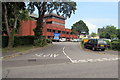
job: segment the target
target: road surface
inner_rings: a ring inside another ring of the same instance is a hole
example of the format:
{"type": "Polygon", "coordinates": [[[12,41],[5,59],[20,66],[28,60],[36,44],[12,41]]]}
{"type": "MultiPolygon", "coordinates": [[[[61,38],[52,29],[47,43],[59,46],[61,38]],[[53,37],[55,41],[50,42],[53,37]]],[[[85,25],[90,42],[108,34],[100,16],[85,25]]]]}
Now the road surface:
{"type": "Polygon", "coordinates": [[[5,78],[118,78],[118,55],[116,54],[110,54],[110,52],[107,52],[93,51],[85,49],[85,50],[80,47],[80,43],[78,42],[54,42],[53,45],[47,47],[45,48],[35,50],[37,51],[32,51],[27,54],[22,55],[17,57],[3,60],[3,73],[2,77],[5,78]]]}

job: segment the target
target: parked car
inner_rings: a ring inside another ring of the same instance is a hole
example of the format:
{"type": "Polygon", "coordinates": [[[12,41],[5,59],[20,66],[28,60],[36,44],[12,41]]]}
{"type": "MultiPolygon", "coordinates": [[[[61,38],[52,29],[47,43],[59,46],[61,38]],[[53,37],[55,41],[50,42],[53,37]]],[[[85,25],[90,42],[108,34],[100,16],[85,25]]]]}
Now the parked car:
{"type": "Polygon", "coordinates": [[[70,39],[71,42],[80,42],[80,39],[70,39]]]}
{"type": "Polygon", "coordinates": [[[77,42],[77,39],[73,39],[74,42],[77,42]]]}
{"type": "Polygon", "coordinates": [[[111,39],[110,39],[103,38],[101,39],[106,41],[107,39],[107,41],[111,42],[111,39]]]}
{"type": "Polygon", "coordinates": [[[106,41],[99,39],[89,39],[88,42],[84,43],[84,47],[87,48],[89,48],[95,51],[95,50],[99,50],[103,51],[107,48],[107,44],[106,41]]]}
{"type": "Polygon", "coordinates": [[[65,42],[66,40],[66,38],[60,38],[59,41],[61,42],[65,42]]]}

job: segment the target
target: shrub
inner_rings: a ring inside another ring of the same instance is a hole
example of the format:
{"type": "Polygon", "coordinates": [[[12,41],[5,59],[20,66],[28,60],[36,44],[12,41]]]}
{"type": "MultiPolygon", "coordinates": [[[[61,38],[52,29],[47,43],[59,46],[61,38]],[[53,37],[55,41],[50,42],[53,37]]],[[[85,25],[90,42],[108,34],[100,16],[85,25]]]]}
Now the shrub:
{"type": "Polygon", "coordinates": [[[116,50],[120,50],[120,45],[119,47],[120,43],[120,42],[114,41],[115,42],[111,42],[111,49],[116,50]]]}
{"type": "Polygon", "coordinates": [[[52,43],[52,39],[47,39],[47,43],[52,43]]]}
{"type": "Polygon", "coordinates": [[[82,39],[81,43],[81,47],[84,48],[84,41],[82,39]]]}
{"type": "Polygon", "coordinates": [[[2,36],[2,47],[4,48],[8,46],[8,36],[2,36]]]}
{"type": "Polygon", "coordinates": [[[25,45],[33,45],[34,40],[34,36],[15,36],[14,41],[14,46],[25,45]]]}
{"type": "Polygon", "coordinates": [[[107,43],[109,50],[111,47],[111,42],[109,40],[105,40],[107,43]]]}
{"type": "MultiPolygon", "coordinates": [[[[14,36],[14,43],[13,47],[23,45],[33,45],[34,41],[34,36],[14,36]]],[[[2,36],[2,47],[4,48],[8,46],[8,36],[2,36]]]]}
{"type": "Polygon", "coordinates": [[[38,46],[42,47],[46,45],[47,45],[47,41],[45,37],[46,36],[41,36],[40,39],[35,39],[34,42],[34,46],[38,46]]]}

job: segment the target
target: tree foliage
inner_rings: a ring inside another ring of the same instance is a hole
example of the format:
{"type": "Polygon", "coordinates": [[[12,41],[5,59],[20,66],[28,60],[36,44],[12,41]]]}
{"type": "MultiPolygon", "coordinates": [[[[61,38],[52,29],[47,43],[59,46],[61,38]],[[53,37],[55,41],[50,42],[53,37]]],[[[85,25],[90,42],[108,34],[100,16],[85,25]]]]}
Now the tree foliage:
{"type": "Polygon", "coordinates": [[[120,40],[120,29],[117,29],[117,36],[120,40]]]}
{"type": "Polygon", "coordinates": [[[35,10],[35,6],[37,8],[38,12],[38,16],[36,28],[33,30],[35,34],[35,38],[37,39],[41,39],[42,33],[43,23],[44,25],[43,21],[44,17],[45,14],[49,14],[54,12],[55,13],[58,15],[60,15],[67,18],[68,16],[70,19],[71,14],[74,13],[75,13],[76,7],[76,3],[74,2],[29,2],[28,7],[28,11],[29,9],[30,13],[33,13],[35,10]]]}
{"type": "Polygon", "coordinates": [[[91,37],[96,37],[97,35],[97,34],[92,32],[91,35],[91,37]]]}
{"type": "Polygon", "coordinates": [[[72,31],[76,31],[80,34],[85,33],[85,34],[89,34],[89,30],[86,24],[81,20],[73,24],[72,29],[72,31]]]}
{"type": "Polygon", "coordinates": [[[28,9],[32,14],[35,10],[35,7],[37,7],[39,17],[38,17],[36,29],[35,27],[34,31],[35,35],[38,40],[39,38],[42,34],[43,20],[44,16],[46,13],[49,14],[53,12],[53,11],[56,12],[57,15],[61,15],[65,17],[70,17],[72,13],[75,13],[76,7],[76,3],[74,2],[30,2],[28,5],[28,9]]]}
{"type": "Polygon", "coordinates": [[[25,10],[25,3],[23,2],[3,2],[2,5],[3,9],[2,10],[2,16],[3,14],[2,21],[2,33],[8,35],[9,37],[8,46],[9,48],[12,47],[13,43],[14,45],[14,35],[17,30],[18,32],[18,29],[20,25],[20,21],[24,19],[26,19],[24,20],[28,19],[28,12],[29,11],[25,10]]]}
{"type": "Polygon", "coordinates": [[[98,33],[100,37],[101,38],[105,38],[112,39],[117,37],[117,30],[115,26],[107,26],[104,28],[105,27],[101,28],[98,28],[98,33]]]}

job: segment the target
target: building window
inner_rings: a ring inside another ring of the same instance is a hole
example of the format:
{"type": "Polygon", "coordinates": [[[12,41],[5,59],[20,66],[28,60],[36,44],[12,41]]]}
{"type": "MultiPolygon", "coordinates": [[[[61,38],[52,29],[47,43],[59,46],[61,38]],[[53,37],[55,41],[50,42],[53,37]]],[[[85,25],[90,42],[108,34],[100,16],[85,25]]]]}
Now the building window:
{"type": "Polygon", "coordinates": [[[57,32],[55,31],[57,30],[52,30],[53,33],[57,32]]]}
{"type": "Polygon", "coordinates": [[[65,34],[65,31],[62,31],[62,34],[65,34]]]}
{"type": "Polygon", "coordinates": [[[66,34],[69,34],[69,32],[66,32],[66,34]]]}
{"type": "Polygon", "coordinates": [[[45,23],[47,24],[52,24],[52,21],[48,21],[48,22],[45,23]]]}
{"type": "Polygon", "coordinates": [[[58,33],[61,33],[61,31],[58,31],[58,33]]]}
{"type": "Polygon", "coordinates": [[[51,32],[51,29],[47,29],[47,32],[51,32]]]}
{"type": "Polygon", "coordinates": [[[56,22],[52,22],[52,24],[55,24],[65,26],[65,24],[60,23],[56,22]]]}
{"type": "Polygon", "coordinates": [[[70,32],[70,35],[73,35],[73,32],[70,32]]]}
{"type": "Polygon", "coordinates": [[[52,38],[52,36],[48,36],[48,39],[52,38]]]}

